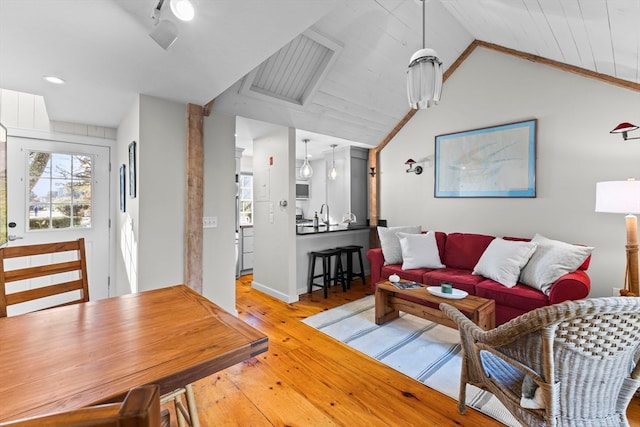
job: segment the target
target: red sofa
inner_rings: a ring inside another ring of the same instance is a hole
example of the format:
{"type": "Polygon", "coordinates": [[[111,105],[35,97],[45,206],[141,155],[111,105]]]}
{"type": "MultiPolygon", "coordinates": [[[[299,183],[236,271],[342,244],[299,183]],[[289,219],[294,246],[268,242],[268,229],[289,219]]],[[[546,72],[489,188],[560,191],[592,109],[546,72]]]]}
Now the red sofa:
{"type": "MultiPolygon", "coordinates": [[[[495,236],[476,234],[434,232],[441,261],[447,267],[439,269],[424,268],[403,270],[401,264],[385,265],[384,255],[381,248],[370,249],[366,255],[370,263],[372,291],[375,291],[375,284],[386,279],[393,274],[397,274],[402,279],[413,281],[430,286],[439,286],[443,282],[450,282],[454,288],[463,290],[473,295],[495,300],[496,304],[496,325],[502,324],[518,316],[534,309],[568,300],[576,300],[586,298],[590,291],[590,279],[585,270],[589,267],[590,255],[576,271],[563,275],[553,283],[547,295],[536,289],[520,283],[511,288],[479,275],[472,274],[474,267],[495,236]]],[[[503,237],[506,240],[517,240],[528,241],[528,239],[503,237]]]]}

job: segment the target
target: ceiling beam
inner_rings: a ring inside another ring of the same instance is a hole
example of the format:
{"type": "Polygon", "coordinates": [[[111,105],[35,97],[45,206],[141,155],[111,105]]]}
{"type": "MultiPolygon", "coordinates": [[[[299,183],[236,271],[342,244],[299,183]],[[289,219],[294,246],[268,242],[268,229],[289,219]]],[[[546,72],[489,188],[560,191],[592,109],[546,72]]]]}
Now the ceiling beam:
{"type": "Polygon", "coordinates": [[[186,180],[185,221],[184,282],[192,289],[201,294],[203,290],[203,230],[202,223],[203,219],[204,155],[203,130],[205,107],[192,104],[188,104],[186,110],[186,180]]]}
{"type": "Polygon", "coordinates": [[[472,43],[475,47],[482,47],[520,58],[534,62],[540,63],[557,69],[593,79],[606,83],[611,84],[640,92],[640,83],[633,82],[582,68],[546,58],[539,56],[519,51],[483,41],[476,40],[472,43]]]}
{"type": "Polygon", "coordinates": [[[203,116],[205,117],[209,117],[213,108],[215,102],[215,98],[214,98],[206,104],[205,105],[203,108],[203,116]]]}

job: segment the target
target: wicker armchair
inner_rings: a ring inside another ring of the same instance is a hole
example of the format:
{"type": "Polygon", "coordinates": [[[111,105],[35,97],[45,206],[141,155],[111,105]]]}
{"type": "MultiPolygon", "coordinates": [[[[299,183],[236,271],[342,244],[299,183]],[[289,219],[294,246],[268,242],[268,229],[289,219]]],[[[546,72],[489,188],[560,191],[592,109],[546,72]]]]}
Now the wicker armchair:
{"type": "Polygon", "coordinates": [[[440,304],[441,310],[458,325],[463,349],[463,357],[458,408],[461,413],[465,412],[465,384],[472,384],[493,393],[524,426],[628,426],[626,409],[635,392],[640,386],[640,298],[628,297],[609,297],[565,302],[538,309],[520,316],[490,331],[484,331],[449,304],[440,304]],[[544,409],[525,409],[520,405],[522,385],[526,374],[540,387],[545,405],[544,409]]]}

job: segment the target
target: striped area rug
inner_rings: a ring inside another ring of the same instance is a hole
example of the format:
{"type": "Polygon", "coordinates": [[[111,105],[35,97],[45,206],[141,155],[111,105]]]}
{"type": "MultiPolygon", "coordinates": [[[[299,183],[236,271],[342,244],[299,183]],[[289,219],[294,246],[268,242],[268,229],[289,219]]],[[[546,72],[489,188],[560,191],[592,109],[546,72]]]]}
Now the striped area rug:
{"type": "MultiPolygon", "coordinates": [[[[392,368],[409,376],[440,392],[457,400],[461,365],[461,346],[457,330],[401,312],[400,318],[377,326],[374,320],[374,296],[370,295],[361,299],[320,313],[302,320],[308,325],[381,362],[392,368]]],[[[468,385],[466,399],[468,405],[507,425],[516,427],[520,425],[499,401],[493,395],[474,386],[468,385]]]]}

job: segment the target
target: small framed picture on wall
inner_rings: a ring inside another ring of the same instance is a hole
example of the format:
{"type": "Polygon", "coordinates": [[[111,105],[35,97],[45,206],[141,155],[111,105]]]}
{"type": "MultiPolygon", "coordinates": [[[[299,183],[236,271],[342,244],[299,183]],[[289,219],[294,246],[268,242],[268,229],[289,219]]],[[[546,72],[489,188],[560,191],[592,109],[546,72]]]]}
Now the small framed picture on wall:
{"type": "Polygon", "coordinates": [[[129,152],[129,195],[132,199],[136,197],[136,142],[134,141],[129,144],[128,148],[129,152]]]}
{"type": "Polygon", "coordinates": [[[119,182],[119,193],[120,211],[125,213],[126,209],[126,165],[122,164],[120,167],[119,182]]]}

